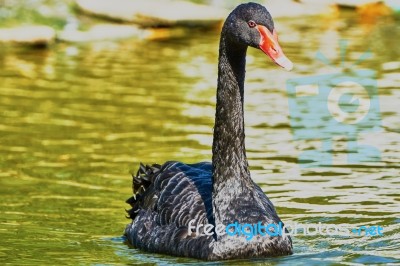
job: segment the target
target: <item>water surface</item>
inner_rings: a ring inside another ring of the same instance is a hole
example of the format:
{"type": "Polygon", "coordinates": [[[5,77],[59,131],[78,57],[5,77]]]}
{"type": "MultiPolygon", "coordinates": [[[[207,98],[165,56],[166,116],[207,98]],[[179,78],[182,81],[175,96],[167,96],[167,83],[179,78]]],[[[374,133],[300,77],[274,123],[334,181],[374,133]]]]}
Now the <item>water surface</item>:
{"type": "MultiPolygon", "coordinates": [[[[121,234],[129,220],[125,218],[125,201],[131,194],[131,171],[136,171],[139,162],[152,163],[170,160],[180,160],[188,163],[210,160],[217,71],[218,31],[191,31],[182,36],[158,41],[132,40],[75,45],[60,43],[46,50],[4,47],[0,53],[0,194],[2,199],[0,205],[0,257],[3,262],[16,265],[49,264],[112,264],[153,265],[196,264],[195,260],[146,253],[126,247],[121,234]]],[[[290,74],[280,69],[259,51],[249,49],[245,98],[247,149],[253,177],[273,201],[282,219],[286,222],[385,226],[384,235],[380,237],[362,237],[294,236],[294,256],[252,261],[256,265],[302,265],[327,264],[400,263],[400,184],[399,180],[400,154],[398,148],[400,144],[399,78],[400,66],[398,46],[400,31],[399,22],[390,20],[372,25],[359,24],[351,15],[329,21],[326,17],[315,17],[277,20],[281,44],[296,66],[290,74]],[[318,149],[320,140],[294,141],[289,119],[290,111],[285,85],[288,79],[341,71],[339,43],[343,39],[349,41],[345,62],[354,63],[369,48],[373,56],[355,68],[369,68],[377,72],[381,118],[381,124],[376,132],[360,134],[358,141],[373,145],[381,151],[381,161],[359,164],[348,164],[345,158],[346,138],[335,139],[335,158],[333,167],[306,168],[298,162],[298,156],[303,150],[318,149]],[[315,58],[317,50],[323,52],[337,67],[327,66],[315,58]]],[[[211,264],[247,265],[249,261],[211,264]]]]}

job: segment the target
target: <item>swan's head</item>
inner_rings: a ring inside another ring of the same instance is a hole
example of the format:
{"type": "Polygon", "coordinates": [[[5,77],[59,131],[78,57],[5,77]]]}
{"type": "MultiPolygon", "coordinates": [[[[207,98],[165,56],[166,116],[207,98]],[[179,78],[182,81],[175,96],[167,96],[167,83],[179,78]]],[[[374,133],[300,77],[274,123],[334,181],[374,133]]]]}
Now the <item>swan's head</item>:
{"type": "Polygon", "coordinates": [[[276,30],[274,27],[274,23],[270,14],[264,6],[254,3],[249,3],[245,4],[241,4],[232,11],[225,22],[223,30],[226,37],[238,45],[250,46],[261,50],[272,59],[275,63],[289,71],[293,68],[293,64],[284,54],[279,44],[276,30]]]}

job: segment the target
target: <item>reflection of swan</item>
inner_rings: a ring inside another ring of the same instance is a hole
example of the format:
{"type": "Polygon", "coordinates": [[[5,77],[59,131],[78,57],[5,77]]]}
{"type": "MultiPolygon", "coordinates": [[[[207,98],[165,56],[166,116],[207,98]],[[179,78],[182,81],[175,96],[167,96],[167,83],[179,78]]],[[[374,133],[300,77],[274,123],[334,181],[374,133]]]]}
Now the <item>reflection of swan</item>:
{"type": "Polygon", "coordinates": [[[188,231],[189,222],[194,220],[194,225],[205,224],[217,225],[222,224],[227,225],[236,221],[241,224],[277,224],[281,222],[272,204],[258,185],[251,180],[246,157],[245,146],[243,107],[246,50],[248,46],[258,48],[268,55],[279,65],[290,70],[293,64],[285,57],[277,41],[277,36],[271,16],[263,6],[251,3],[238,6],[228,17],[222,29],[219,54],[217,101],[214,134],[212,163],[185,164],[178,162],[168,162],[163,165],[141,166],[137,175],[133,180],[133,187],[136,194],[126,201],[133,207],[128,212],[133,221],[126,228],[125,234],[130,244],[138,248],[148,251],[210,260],[274,256],[292,254],[292,248],[290,236],[265,236],[257,235],[247,242],[246,236],[231,236],[214,233],[210,235],[200,235],[193,231],[188,231]]]}

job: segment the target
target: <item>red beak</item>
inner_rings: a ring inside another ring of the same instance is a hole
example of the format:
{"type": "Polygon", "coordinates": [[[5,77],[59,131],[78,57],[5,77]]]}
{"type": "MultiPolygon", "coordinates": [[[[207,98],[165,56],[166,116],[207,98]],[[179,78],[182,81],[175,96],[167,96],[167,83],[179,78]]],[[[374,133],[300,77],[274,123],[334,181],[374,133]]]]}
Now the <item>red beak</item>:
{"type": "Polygon", "coordinates": [[[259,45],[259,48],[266,54],[278,65],[284,68],[289,71],[293,68],[293,64],[284,54],[278,42],[278,37],[275,29],[274,29],[272,34],[265,26],[259,25],[257,27],[261,37],[259,45]]]}

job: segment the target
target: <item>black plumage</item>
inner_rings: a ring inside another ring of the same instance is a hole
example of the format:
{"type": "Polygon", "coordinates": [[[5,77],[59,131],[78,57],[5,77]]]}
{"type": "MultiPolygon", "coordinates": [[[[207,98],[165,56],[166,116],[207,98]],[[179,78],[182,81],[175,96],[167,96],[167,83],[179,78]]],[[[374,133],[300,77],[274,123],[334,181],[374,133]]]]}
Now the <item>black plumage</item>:
{"type": "Polygon", "coordinates": [[[281,222],[272,203],[257,184],[251,179],[245,150],[245,141],[243,108],[245,69],[245,57],[248,45],[259,49],[260,33],[249,25],[249,20],[264,26],[271,31],[275,28],[271,16],[265,8],[259,4],[249,3],[238,6],[228,17],[224,24],[221,34],[219,56],[216,114],[214,131],[212,163],[205,162],[194,164],[186,164],[179,162],[167,162],[162,165],[141,165],[133,181],[134,196],[126,201],[133,207],[127,212],[132,221],[126,228],[125,234],[130,244],[137,248],[152,252],[210,260],[262,257],[285,255],[292,254],[292,243],[289,236],[255,236],[249,241],[243,236],[216,235],[215,231],[212,235],[200,235],[188,230],[188,224],[192,219],[197,224],[227,225],[236,221],[242,224],[272,223],[277,225],[281,222]]]}

